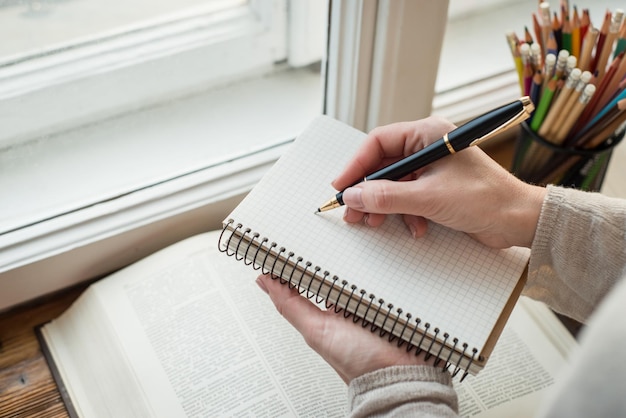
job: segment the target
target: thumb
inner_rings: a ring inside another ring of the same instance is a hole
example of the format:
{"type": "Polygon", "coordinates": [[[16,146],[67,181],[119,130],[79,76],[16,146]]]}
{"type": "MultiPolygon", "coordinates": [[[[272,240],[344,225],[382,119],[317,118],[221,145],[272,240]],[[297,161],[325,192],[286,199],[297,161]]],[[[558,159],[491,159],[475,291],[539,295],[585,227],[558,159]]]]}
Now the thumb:
{"type": "Polygon", "coordinates": [[[349,188],[343,192],[343,200],[345,205],[352,209],[367,213],[390,214],[396,213],[420,215],[420,211],[418,205],[420,200],[414,198],[417,192],[415,188],[415,181],[399,181],[377,180],[365,182],[349,188]]]}
{"type": "Polygon", "coordinates": [[[270,298],[278,311],[286,320],[304,336],[307,341],[310,339],[309,332],[318,325],[323,312],[309,301],[300,295],[297,290],[290,288],[290,286],[280,284],[278,280],[274,280],[268,275],[260,275],[256,281],[257,285],[270,296],[270,298]]]}

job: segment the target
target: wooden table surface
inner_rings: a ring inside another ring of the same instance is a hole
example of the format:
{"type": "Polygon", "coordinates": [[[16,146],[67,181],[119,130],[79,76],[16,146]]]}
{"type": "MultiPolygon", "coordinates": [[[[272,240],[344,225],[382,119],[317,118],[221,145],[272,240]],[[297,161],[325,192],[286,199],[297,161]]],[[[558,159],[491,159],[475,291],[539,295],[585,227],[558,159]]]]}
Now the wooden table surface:
{"type": "Polygon", "coordinates": [[[0,417],[43,417],[66,418],[68,414],[40,347],[34,328],[60,315],[78,296],[85,289],[86,285],[81,285],[27,305],[18,307],[4,313],[0,313],[0,417]]]}

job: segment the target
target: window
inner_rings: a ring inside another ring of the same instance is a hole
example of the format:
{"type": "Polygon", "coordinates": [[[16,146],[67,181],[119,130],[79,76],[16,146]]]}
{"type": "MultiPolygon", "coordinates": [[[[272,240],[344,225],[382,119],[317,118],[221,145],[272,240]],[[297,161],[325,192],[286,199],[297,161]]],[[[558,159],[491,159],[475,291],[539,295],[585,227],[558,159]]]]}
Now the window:
{"type": "Polygon", "coordinates": [[[208,14],[225,11],[246,4],[241,0],[216,0],[207,2],[203,0],[185,0],[176,2],[158,1],[132,0],[123,1],[117,0],[104,1],[94,0],[83,2],[75,0],[66,1],[15,1],[7,0],[0,5],[0,17],[3,29],[10,34],[0,47],[0,55],[3,61],[40,54],[44,51],[48,53],[63,48],[75,48],[85,43],[97,41],[134,30],[141,30],[157,24],[184,18],[193,14],[208,14]]]}
{"type": "Polygon", "coordinates": [[[320,60],[324,51],[326,3],[315,1],[256,0],[190,0],[183,2],[146,2],[116,7],[99,0],[69,1],[3,3],[0,13],[3,28],[35,33],[31,36],[22,36],[0,53],[0,193],[0,308],[114,269],[203,227],[215,227],[229,204],[246,192],[287,144],[321,108],[320,60]],[[52,37],[58,27],[66,29],[66,37],[52,37]],[[192,227],[184,215],[197,214],[192,227]],[[219,209],[198,214],[212,204],[219,209]],[[107,16],[112,9],[126,13],[107,16]]]}
{"type": "MultiPolygon", "coordinates": [[[[163,11],[154,2],[154,13],[141,13],[142,18],[99,28],[91,38],[75,36],[32,49],[28,47],[0,53],[0,196],[0,309],[115,269],[187,235],[215,227],[313,117],[322,111],[364,130],[393,121],[415,119],[437,112],[458,123],[520,95],[504,35],[511,30],[521,33],[537,2],[509,0],[376,0],[338,0],[328,3],[318,0],[186,0],[182,2],[163,2],[178,9],[163,11]],[[327,59],[320,61],[328,44],[327,59]]],[[[0,24],[5,28],[7,14],[24,14],[40,22],[79,7],[102,0],[47,1],[38,9],[27,9],[30,3],[6,2],[0,8],[0,24]]],[[[599,24],[604,9],[618,7],[616,0],[607,1],[601,9],[587,0],[577,6],[591,8],[593,21],[599,24]]]]}
{"type": "MultiPolygon", "coordinates": [[[[10,51],[0,57],[0,99],[7,122],[0,137],[1,147],[42,135],[60,131],[93,121],[122,114],[157,103],[239,78],[252,73],[261,74],[271,70],[273,63],[286,58],[286,15],[284,1],[204,1],[205,6],[184,9],[154,18],[107,28],[103,25],[91,34],[81,34],[82,29],[75,21],[85,21],[90,26],[96,26],[83,15],[98,16],[110,8],[108,2],[91,0],[83,2],[30,2],[26,4],[41,4],[48,11],[35,18],[28,12],[19,13],[18,5],[2,8],[7,27],[27,28],[23,33],[16,31],[16,37],[30,39],[32,43],[11,41],[4,44],[27,48],[21,53],[10,51]],[[69,27],[67,38],[52,39],[49,43],[40,44],[60,28],[69,27]],[[66,11],[76,6],[78,11],[66,11]]],[[[126,5],[116,9],[127,10],[126,5]]]]}

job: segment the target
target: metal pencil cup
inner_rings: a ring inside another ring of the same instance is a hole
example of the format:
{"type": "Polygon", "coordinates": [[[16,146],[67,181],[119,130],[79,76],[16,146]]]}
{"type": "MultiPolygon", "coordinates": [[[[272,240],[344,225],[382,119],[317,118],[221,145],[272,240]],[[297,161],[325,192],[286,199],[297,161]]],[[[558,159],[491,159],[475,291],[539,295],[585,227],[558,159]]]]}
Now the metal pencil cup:
{"type": "Polygon", "coordinates": [[[527,123],[523,122],[520,128],[513,159],[512,170],[517,177],[527,182],[540,185],[555,184],[591,191],[599,191],[601,187],[609,163],[613,148],[624,138],[625,129],[622,125],[598,147],[591,149],[581,149],[556,145],[541,137],[529,127],[527,123]]]}

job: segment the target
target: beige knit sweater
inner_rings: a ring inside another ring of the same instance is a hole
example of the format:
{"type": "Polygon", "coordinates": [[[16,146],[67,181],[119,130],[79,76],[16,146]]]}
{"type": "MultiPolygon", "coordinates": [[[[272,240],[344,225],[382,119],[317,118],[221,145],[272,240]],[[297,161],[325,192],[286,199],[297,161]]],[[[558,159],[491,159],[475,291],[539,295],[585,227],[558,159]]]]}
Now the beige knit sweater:
{"type": "MultiPolygon", "coordinates": [[[[531,251],[528,282],[524,292],[527,296],[543,301],[557,311],[587,324],[580,338],[581,347],[572,360],[570,366],[558,382],[554,397],[541,406],[540,416],[587,417],[626,417],[626,393],[624,379],[626,375],[626,312],[626,280],[622,280],[626,274],[626,200],[608,198],[600,194],[549,186],[542,210],[531,251]]],[[[352,416],[403,416],[438,417],[457,416],[458,404],[449,375],[429,366],[397,366],[376,371],[356,378],[349,384],[349,406],[352,416]]]]}

